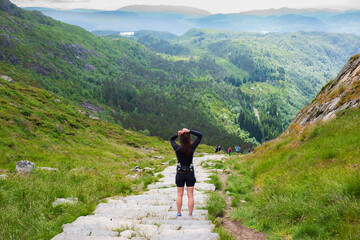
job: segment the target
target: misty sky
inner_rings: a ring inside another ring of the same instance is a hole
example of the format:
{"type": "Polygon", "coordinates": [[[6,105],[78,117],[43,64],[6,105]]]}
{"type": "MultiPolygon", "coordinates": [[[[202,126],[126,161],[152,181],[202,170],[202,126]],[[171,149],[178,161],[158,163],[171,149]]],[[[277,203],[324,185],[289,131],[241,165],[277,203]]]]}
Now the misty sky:
{"type": "Polygon", "coordinates": [[[339,10],[354,9],[360,9],[360,0],[246,0],[221,0],[223,1],[207,0],[9,0],[21,7],[43,7],[67,9],[82,8],[108,10],[114,10],[124,6],[137,4],[152,5],[165,5],[186,6],[195,7],[210,11],[212,13],[230,13],[258,9],[279,8],[283,7],[298,8],[327,8],[339,10]]]}

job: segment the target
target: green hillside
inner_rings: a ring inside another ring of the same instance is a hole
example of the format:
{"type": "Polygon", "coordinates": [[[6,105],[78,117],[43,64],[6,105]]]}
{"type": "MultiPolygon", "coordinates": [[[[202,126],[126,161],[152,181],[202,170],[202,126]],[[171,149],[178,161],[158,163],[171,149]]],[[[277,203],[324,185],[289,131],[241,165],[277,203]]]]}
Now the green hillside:
{"type": "Polygon", "coordinates": [[[360,100],[359,95],[360,87],[360,63],[359,54],[350,59],[336,79],[328,83],[309,106],[302,110],[286,132],[276,139],[259,146],[254,152],[243,157],[234,157],[225,162],[224,168],[233,169],[227,181],[228,189],[224,189],[234,198],[232,204],[235,208],[231,214],[232,218],[271,235],[271,239],[360,239],[360,177],[359,173],[360,145],[359,131],[360,121],[360,100]],[[323,117],[318,119],[321,114],[333,111],[333,119],[323,117]],[[341,110],[345,107],[354,106],[348,110],[341,110]],[[329,108],[329,103],[338,102],[329,108]],[[306,126],[303,119],[307,119],[306,126]]]}

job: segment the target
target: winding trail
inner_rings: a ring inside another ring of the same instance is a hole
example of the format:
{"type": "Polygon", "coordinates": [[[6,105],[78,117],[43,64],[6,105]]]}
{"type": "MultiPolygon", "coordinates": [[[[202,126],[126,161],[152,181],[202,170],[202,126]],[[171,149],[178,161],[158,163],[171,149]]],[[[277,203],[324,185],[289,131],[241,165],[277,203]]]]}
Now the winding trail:
{"type": "Polygon", "coordinates": [[[184,191],[183,207],[182,210],[183,216],[179,217],[176,216],[176,196],[177,190],[175,184],[175,178],[176,166],[170,166],[160,173],[165,176],[157,182],[148,186],[149,191],[144,192],[142,195],[133,195],[125,197],[115,197],[107,199],[107,203],[100,203],[95,210],[93,215],[82,216],[72,223],[63,225],[63,232],[55,236],[52,240],[86,240],[94,239],[99,240],[122,239],[144,240],[148,239],[155,240],[181,240],[206,240],[219,239],[218,233],[211,233],[215,226],[207,219],[208,211],[202,209],[206,206],[207,195],[204,191],[215,191],[215,186],[206,182],[211,174],[210,170],[206,170],[200,166],[202,161],[213,160],[219,160],[223,157],[219,155],[208,155],[203,157],[195,157],[193,161],[195,168],[195,174],[197,181],[195,185],[194,196],[195,201],[194,216],[187,216],[188,212],[186,191],[184,191]]]}

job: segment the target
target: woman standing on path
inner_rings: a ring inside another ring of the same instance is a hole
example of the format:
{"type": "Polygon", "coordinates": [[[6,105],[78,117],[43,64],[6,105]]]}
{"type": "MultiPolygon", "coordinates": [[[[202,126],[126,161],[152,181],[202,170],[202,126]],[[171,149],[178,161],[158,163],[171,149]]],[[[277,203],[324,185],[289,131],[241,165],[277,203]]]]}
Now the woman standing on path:
{"type": "Polygon", "coordinates": [[[171,145],[175,151],[177,158],[178,163],[176,177],[175,181],[177,186],[177,196],[176,200],[177,206],[177,216],[181,216],[182,201],[183,197],[185,182],[187,189],[188,202],[189,216],[193,216],[194,200],[193,195],[194,187],[196,180],[194,172],[193,164],[193,155],[202,138],[203,134],[196,131],[183,128],[182,130],[178,131],[178,133],[170,138],[171,145]],[[192,143],[191,139],[190,134],[197,136],[197,139],[192,143]],[[180,135],[180,147],[174,140],[180,135]]]}

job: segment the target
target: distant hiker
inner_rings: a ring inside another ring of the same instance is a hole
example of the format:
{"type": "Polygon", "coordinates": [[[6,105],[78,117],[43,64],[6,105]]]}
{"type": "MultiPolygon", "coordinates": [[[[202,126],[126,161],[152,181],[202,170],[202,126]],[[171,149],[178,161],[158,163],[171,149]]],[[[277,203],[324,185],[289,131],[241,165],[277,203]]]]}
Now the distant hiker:
{"type": "Polygon", "coordinates": [[[185,183],[186,183],[188,202],[189,216],[193,216],[194,200],[193,193],[196,180],[194,172],[193,161],[193,155],[202,138],[203,134],[194,130],[183,128],[182,130],[178,131],[178,133],[170,138],[171,145],[175,151],[177,159],[177,171],[175,179],[175,182],[177,186],[177,196],[176,200],[177,208],[177,216],[180,217],[181,215],[182,202],[184,190],[185,183]],[[191,140],[190,133],[198,137],[196,139],[193,143],[191,140]],[[174,140],[180,135],[180,147],[174,140]]]}
{"type": "Polygon", "coordinates": [[[218,146],[218,151],[220,155],[221,153],[221,146],[218,146]]]}
{"type": "Polygon", "coordinates": [[[214,148],[215,154],[218,152],[218,147],[216,145],[214,148]]]}
{"type": "Polygon", "coordinates": [[[236,152],[236,154],[239,154],[240,152],[240,147],[239,146],[235,146],[236,152]]]}
{"type": "Polygon", "coordinates": [[[230,147],[229,146],[228,151],[229,156],[231,156],[232,148],[230,147]]]}
{"type": "Polygon", "coordinates": [[[249,148],[248,151],[248,153],[251,153],[251,148],[249,148]]]}

